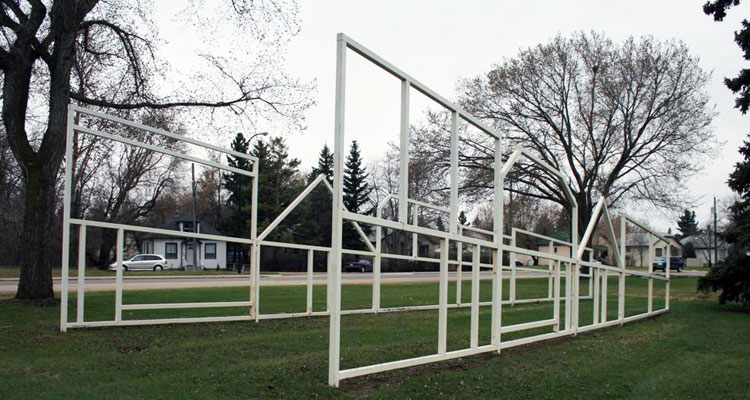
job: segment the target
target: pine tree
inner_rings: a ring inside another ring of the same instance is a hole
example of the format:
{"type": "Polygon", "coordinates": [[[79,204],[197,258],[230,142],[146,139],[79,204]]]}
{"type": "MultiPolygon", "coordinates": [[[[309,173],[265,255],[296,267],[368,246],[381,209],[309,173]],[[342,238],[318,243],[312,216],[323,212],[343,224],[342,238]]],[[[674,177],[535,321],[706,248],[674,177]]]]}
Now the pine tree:
{"type": "MultiPolygon", "coordinates": [[[[331,243],[332,205],[332,195],[324,185],[320,185],[309,195],[308,200],[300,205],[305,217],[300,230],[301,241],[307,244],[329,247],[331,243]]],[[[314,180],[319,174],[324,174],[330,184],[333,180],[333,154],[328,146],[324,145],[320,152],[317,166],[314,167],[308,177],[308,184],[314,180]]]]}
{"type": "MultiPolygon", "coordinates": [[[[750,105],[750,69],[744,67],[735,78],[725,78],[724,84],[734,93],[739,95],[735,100],[735,108],[738,108],[742,114],[746,114],[750,105]]],[[[726,15],[726,11],[731,7],[739,5],[740,0],[713,0],[715,1],[705,3],[703,7],[704,13],[708,15],[713,15],[715,21],[722,21],[726,15]]],[[[750,22],[743,20],[741,29],[735,33],[735,42],[742,51],[744,60],[750,60],[750,22]]]]}
{"type": "Polygon", "coordinates": [[[464,211],[462,211],[459,213],[458,220],[460,225],[462,225],[466,226],[468,221],[468,219],[464,211]]]}
{"type": "MultiPolygon", "coordinates": [[[[281,137],[270,138],[268,143],[262,140],[258,140],[253,147],[251,154],[259,159],[258,204],[258,231],[262,230],[266,226],[290,203],[300,190],[301,184],[297,178],[300,161],[295,158],[290,158],[288,154],[288,148],[281,137]]],[[[288,217],[286,227],[292,223],[288,217]]],[[[249,202],[245,208],[250,209],[249,202]]]]}
{"type": "MultiPolygon", "coordinates": [[[[372,212],[372,209],[365,210],[361,209],[370,201],[369,197],[372,190],[370,186],[366,181],[369,175],[366,170],[362,165],[361,153],[357,142],[353,141],[345,163],[345,167],[343,183],[343,202],[346,209],[352,212],[357,213],[362,212],[368,214],[372,212]]],[[[343,231],[343,237],[344,247],[349,248],[361,248],[362,244],[356,232],[347,224],[343,231]]],[[[364,232],[368,235],[370,228],[365,225],[361,225],[364,232]]]]}
{"type": "MultiPolygon", "coordinates": [[[[252,179],[247,176],[232,172],[223,174],[224,186],[229,192],[227,203],[231,211],[230,212],[234,221],[245,221],[249,219],[249,213],[244,212],[244,206],[250,204],[251,198],[250,192],[252,179]]],[[[227,156],[228,166],[248,171],[252,171],[252,162],[242,157],[231,156],[227,156]]],[[[249,144],[242,133],[238,133],[231,144],[231,149],[244,154],[248,153],[249,144]]],[[[247,236],[243,228],[247,224],[243,223],[237,223],[228,225],[229,233],[233,235],[242,237],[247,236]]]]}
{"type": "Polygon", "coordinates": [[[329,183],[333,183],[333,175],[334,161],[333,154],[327,144],[325,144],[321,151],[319,155],[318,161],[318,165],[313,168],[308,178],[308,182],[310,182],[316,178],[320,174],[324,174],[329,183]]]}
{"type": "Polygon", "coordinates": [[[343,183],[343,199],[345,208],[352,212],[357,213],[361,211],[362,206],[369,202],[369,197],[372,190],[366,180],[369,176],[363,166],[359,147],[356,141],[353,141],[345,163],[345,167],[343,183]]]}
{"type": "Polygon", "coordinates": [[[699,233],[700,229],[698,224],[696,220],[696,215],[694,211],[690,211],[686,209],[683,214],[678,220],[677,222],[679,233],[677,236],[678,238],[682,238],[695,235],[699,233]]]}
{"type": "Polygon", "coordinates": [[[719,292],[719,303],[723,304],[727,302],[740,302],[746,308],[750,308],[750,245],[750,141],[745,141],[739,152],[743,155],[744,160],[735,164],[735,169],[730,175],[728,182],[729,188],[741,196],[730,208],[731,216],[730,224],[720,236],[730,244],[729,252],[726,258],[720,261],[709,271],[707,275],[699,279],[698,289],[705,292],[719,292]]]}

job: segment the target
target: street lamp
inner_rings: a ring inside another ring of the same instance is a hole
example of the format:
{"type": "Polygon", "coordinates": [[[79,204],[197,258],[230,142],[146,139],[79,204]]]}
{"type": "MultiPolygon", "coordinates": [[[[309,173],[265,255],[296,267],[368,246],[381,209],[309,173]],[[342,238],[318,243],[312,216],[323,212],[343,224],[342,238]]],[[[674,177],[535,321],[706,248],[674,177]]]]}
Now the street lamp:
{"type": "MultiPolygon", "coordinates": [[[[237,227],[237,231],[241,236],[242,226],[241,214],[242,200],[242,187],[244,186],[240,183],[240,188],[238,194],[237,227]]],[[[242,259],[239,255],[241,246],[239,244],[235,244],[235,252],[234,257],[237,262],[238,260],[240,265],[237,269],[237,273],[242,273],[242,259]]],[[[248,146],[254,138],[260,136],[266,136],[270,134],[266,131],[258,132],[250,136],[247,142],[248,146]]],[[[241,135],[241,132],[237,133],[241,135]]],[[[257,179],[257,177],[254,178],[257,179]]]]}
{"type": "Polygon", "coordinates": [[[269,133],[266,131],[262,131],[264,132],[259,132],[252,135],[250,137],[247,141],[248,143],[249,144],[252,140],[254,138],[257,136],[267,136],[269,133]]]}

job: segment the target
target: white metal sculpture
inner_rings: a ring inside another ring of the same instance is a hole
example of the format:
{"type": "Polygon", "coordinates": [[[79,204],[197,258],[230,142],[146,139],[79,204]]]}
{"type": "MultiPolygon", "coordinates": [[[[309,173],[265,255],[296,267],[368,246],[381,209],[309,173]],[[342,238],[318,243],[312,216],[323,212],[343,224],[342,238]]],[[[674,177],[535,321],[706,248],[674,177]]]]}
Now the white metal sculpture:
{"type": "Polygon", "coordinates": [[[337,387],[342,379],[488,352],[619,324],[669,311],[669,245],[667,249],[667,266],[664,275],[652,273],[653,240],[649,240],[649,272],[627,270],[625,264],[626,222],[633,223],[663,241],[670,242],[644,224],[626,216],[620,218],[619,244],[603,197],[599,199],[587,228],[580,239],[574,222],[569,242],[515,228],[507,235],[502,232],[504,179],[516,163],[523,157],[554,178],[569,203],[571,221],[577,221],[577,205],[564,174],[540,160],[519,145],[503,164],[501,136],[485,124],[345,35],[337,36],[336,94],[333,186],[320,175],[261,233],[257,235],[258,162],[254,157],[99,112],[70,105],[68,117],[66,160],[73,160],[73,132],[91,135],[248,176],[252,179],[250,238],[220,236],[70,218],[72,163],[66,161],[63,230],[61,331],[71,328],[217,321],[254,320],[308,316],[330,316],[329,384],[337,387]],[[125,231],[177,235],[190,238],[224,240],[247,245],[251,247],[251,274],[248,279],[249,297],[247,301],[149,304],[123,304],[122,253],[125,231]],[[401,81],[401,103],[399,192],[384,197],[373,216],[351,212],[343,207],[343,161],[345,133],[346,56],[350,49],[401,81]],[[341,370],[341,315],[348,314],[436,310],[438,314],[437,349],[431,355],[341,370]],[[451,113],[450,152],[450,199],[449,208],[408,198],[409,93],[412,88],[421,92],[451,113]],[[461,225],[458,221],[458,127],[460,119],[494,139],[494,232],[461,225]],[[301,312],[260,314],[260,253],[263,246],[307,251],[306,308],[301,312]],[[106,321],[88,321],[84,319],[85,295],[85,251],[87,226],[117,230],[117,262],[114,318],[106,321]],[[381,304],[382,259],[397,259],[439,264],[439,304],[383,308],[381,304]],[[270,241],[266,238],[315,188],[322,185],[332,193],[332,246],[328,247],[270,241]],[[90,116],[248,160],[252,163],[252,171],[247,171],[76,124],[78,115],[90,116]],[[342,258],[344,254],[373,258],[372,303],[368,308],[341,310],[342,258]],[[415,244],[419,234],[440,239],[440,258],[420,257],[414,244],[410,255],[388,253],[382,249],[382,228],[411,233],[415,244]],[[186,318],[123,320],[123,310],[141,310],[216,307],[248,307],[247,315],[186,318]],[[470,308],[470,343],[468,348],[447,351],[447,310],[460,307],[470,308]],[[530,302],[552,302],[552,315],[542,320],[510,325],[502,324],[502,306],[530,302]],[[648,278],[648,309],[646,313],[625,317],[625,276],[648,278]],[[72,224],[79,227],[76,319],[68,322],[69,236],[72,224]],[[606,222],[616,265],[605,265],[591,260],[592,250],[587,244],[600,217],[606,222]],[[327,306],[325,311],[313,311],[313,256],[315,251],[327,254],[327,306]],[[542,298],[516,299],[517,271],[533,272],[548,280],[548,294],[542,298]],[[417,217],[408,222],[408,211],[411,206],[414,216],[419,207],[450,214],[448,232],[418,225],[417,217]],[[566,256],[517,247],[518,234],[530,235],[554,244],[570,246],[572,255],[566,256]],[[607,281],[609,274],[618,276],[618,317],[607,320],[607,281]],[[353,225],[368,250],[345,249],[342,243],[342,229],[345,221],[353,225]],[[479,309],[491,307],[491,339],[488,345],[479,345],[479,309]],[[479,302],[480,268],[492,270],[492,301],[479,302]],[[653,279],[666,281],[666,300],[664,309],[653,310],[653,279]],[[593,300],[593,324],[579,327],[579,304],[584,298],[593,300]],[[471,266],[471,301],[467,304],[461,302],[462,266],[471,266]],[[522,254],[549,261],[546,269],[517,266],[514,260],[522,254]],[[502,334],[548,327],[552,332],[506,341],[502,340],[502,334]],[[449,266],[456,266],[456,302],[448,303],[449,266]],[[383,219],[383,207],[392,199],[398,202],[397,220],[383,219]],[[374,243],[362,232],[360,222],[376,227],[374,243]],[[509,300],[503,301],[503,272],[507,272],[510,285],[509,300]],[[492,255],[489,264],[480,261],[480,249],[489,249],[492,255]],[[579,296],[581,277],[588,280],[588,296],[579,296]],[[457,244],[456,258],[450,259],[449,243],[457,244]],[[483,233],[489,240],[467,236],[469,231],[483,233]],[[471,260],[463,260],[463,247],[471,250],[471,260]],[[510,265],[502,265],[503,253],[509,254],[510,265]],[[579,273],[579,267],[589,267],[589,273],[579,273]]]}

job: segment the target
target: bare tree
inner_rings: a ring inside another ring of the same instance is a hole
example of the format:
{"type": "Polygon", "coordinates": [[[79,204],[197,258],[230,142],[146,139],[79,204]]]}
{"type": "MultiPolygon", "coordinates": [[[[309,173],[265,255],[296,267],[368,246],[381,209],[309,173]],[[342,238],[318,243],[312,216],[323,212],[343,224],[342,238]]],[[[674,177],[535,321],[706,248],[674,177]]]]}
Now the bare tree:
{"type": "Polygon", "coordinates": [[[227,56],[205,55],[206,68],[174,94],[160,95],[157,90],[159,81],[169,64],[157,58],[158,51],[155,24],[150,20],[152,3],[144,1],[133,3],[91,0],[0,0],[0,76],[2,80],[2,119],[8,144],[22,172],[24,201],[22,230],[19,238],[21,277],[16,297],[20,299],[53,299],[51,268],[57,257],[47,242],[54,225],[57,180],[64,153],[66,111],[71,99],[86,105],[120,110],[157,109],[198,106],[212,110],[209,116],[222,109],[235,117],[245,115],[277,115],[288,121],[300,123],[303,111],[312,103],[307,93],[311,87],[286,76],[280,63],[282,46],[297,32],[297,7],[292,1],[276,0],[257,1],[241,0],[211,4],[220,10],[205,10],[205,2],[194,2],[184,15],[195,24],[215,24],[216,29],[197,29],[198,32],[218,32],[224,36],[228,28],[236,31],[226,39],[243,37],[233,43],[234,53],[227,56]]]}
{"type": "MultiPolygon", "coordinates": [[[[684,207],[687,194],[683,182],[699,168],[715,142],[710,125],[714,116],[706,90],[710,76],[699,67],[697,57],[691,56],[684,43],[673,41],[662,42],[649,37],[628,40],[618,45],[600,33],[578,33],[569,38],[557,36],[548,43],[519,52],[518,56],[495,66],[485,75],[461,82],[461,103],[476,116],[489,121],[506,136],[505,149],[510,152],[516,142],[528,147],[544,161],[568,174],[572,179],[569,183],[579,205],[579,226],[585,227],[598,196],[606,196],[611,206],[626,201],[646,201],[658,206],[684,207]]],[[[568,205],[557,185],[547,176],[521,166],[514,179],[527,194],[568,205]]],[[[490,183],[492,174],[485,174],[484,182],[490,183]]]]}

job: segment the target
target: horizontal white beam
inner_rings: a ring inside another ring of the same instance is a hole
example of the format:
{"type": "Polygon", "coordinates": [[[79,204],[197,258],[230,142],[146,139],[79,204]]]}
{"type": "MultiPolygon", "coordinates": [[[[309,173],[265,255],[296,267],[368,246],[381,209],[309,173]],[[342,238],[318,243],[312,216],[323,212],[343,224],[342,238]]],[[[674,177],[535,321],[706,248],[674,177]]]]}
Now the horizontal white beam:
{"type": "Polygon", "coordinates": [[[232,172],[251,177],[255,177],[254,172],[228,166],[208,160],[203,159],[150,144],[131,139],[84,127],[78,125],[74,125],[74,130],[105,138],[111,140],[157,152],[197,163],[232,172]]]}
{"type": "Polygon", "coordinates": [[[238,301],[236,302],[202,302],[180,303],[163,303],[141,304],[122,304],[122,310],[145,310],[168,309],[183,309],[206,308],[238,307],[248,307],[252,306],[252,301],[238,301]]]}
{"type": "Polygon", "coordinates": [[[132,225],[112,223],[106,222],[71,218],[70,223],[75,225],[88,226],[110,229],[122,229],[126,231],[150,233],[169,236],[176,236],[210,240],[225,241],[235,243],[252,244],[253,240],[249,239],[226,236],[198,233],[156,228],[144,227],[132,225]]]}
{"type": "Polygon", "coordinates": [[[244,153],[214,145],[210,143],[193,139],[164,130],[156,128],[143,124],[118,117],[101,112],[85,108],[71,103],[70,108],[76,112],[116,122],[128,126],[164,136],[180,141],[207,148],[215,151],[249,160],[257,163],[259,158],[244,153]]]}

